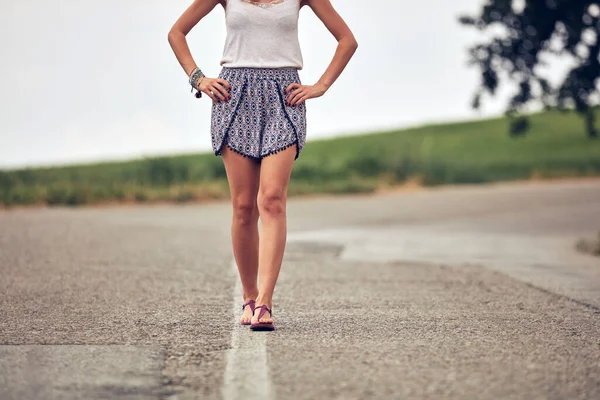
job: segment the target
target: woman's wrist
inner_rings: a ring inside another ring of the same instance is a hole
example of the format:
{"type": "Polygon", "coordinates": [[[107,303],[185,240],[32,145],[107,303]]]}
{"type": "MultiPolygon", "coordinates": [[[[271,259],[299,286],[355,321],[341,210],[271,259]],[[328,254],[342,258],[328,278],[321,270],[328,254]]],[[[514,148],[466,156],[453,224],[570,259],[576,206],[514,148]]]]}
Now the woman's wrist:
{"type": "Polygon", "coordinates": [[[190,73],[188,81],[192,88],[192,94],[195,88],[196,92],[197,91],[195,95],[199,99],[202,95],[200,88],[200,85],[205,76],[203,72],[197,67],[190,73]]]}
{"type": "Polygon", "coordinates": [[[196,64],[194,62],[193,66],[184,68],[187,76],[189,78],[187,79],[191,78],[192,73],[198,68],[196,64]]]}
{"type": "Polygon", "coordinates": [[[191,73],[189,77],[189,82],[192,87],[198,90],[199,90],[199,85],[202,80],[205,76],[203,72],[198,68],[196,67],[191,73]]]}
{"type": "Polygon", "coordinates": [[[327,90],[328,90],[331,85],[326,83],[325,82],[320,80],[314,86],[318,87],[317,88],[322,90],[324,94],[327,90]]]}

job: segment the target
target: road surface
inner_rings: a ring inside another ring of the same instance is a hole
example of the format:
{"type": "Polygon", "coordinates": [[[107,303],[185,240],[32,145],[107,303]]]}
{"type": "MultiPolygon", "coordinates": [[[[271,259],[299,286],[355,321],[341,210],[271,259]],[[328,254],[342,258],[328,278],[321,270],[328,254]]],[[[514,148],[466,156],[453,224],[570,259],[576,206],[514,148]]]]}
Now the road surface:
{"type": "Polygon", "coordinates": [[[241,303],[229,242],[229,204],[69,209],[14,210],[0,213],[0,399],[264,399],[499,399],[600,399],[600,259],[574,251],[576,239],[594,236],[600,229],[600,180],[574,182],[522,183],[469,187],[454,187],[371,196],[295,199],[288,206],[289,230],[287,253],[274,301],[275,333],[255,333],[237,325],[241,303]]]}

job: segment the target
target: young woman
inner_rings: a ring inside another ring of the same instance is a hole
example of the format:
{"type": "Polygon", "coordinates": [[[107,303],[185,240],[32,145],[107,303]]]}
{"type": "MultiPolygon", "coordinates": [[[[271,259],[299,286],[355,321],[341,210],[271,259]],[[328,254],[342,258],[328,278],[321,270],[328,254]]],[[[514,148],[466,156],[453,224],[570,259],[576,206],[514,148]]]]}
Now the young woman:
{"type": "Polygon", "coordinates": [[[211,137],[215,155],[221,155],[224,163],[232,197],[233,215],[231,230],[233,249],[243,288],[243,299],[241,324],[250,326],[252,330],[273,330],[272,299],[282,262],[286,241],[286,206],[287,190],[293,164],[304,147],[306,135],[306,100],[322,96],[338,78],[357,48],[357,43],[351,31],[328,0],[195,0],[176,22],[168,34],[169,42],[179,62],[187,74],[193,90],[197,90],[196,97],[201,97],[203,93],[212,99],[211,137]],[[298,23],[299,11],[304,6],[310,7],[338,41],[337,50],[329,66],[317,83],[310,85],[301,84],[298,73],[303,63],[298,37],[298,23]],[[186,36],[199,21],[219,4],[224,6],[227,36],[221,64],[222,70],[217,78],[207,78],[195,64],[186,41],[186,36]],[[258,229],[259,216],[261,220],[260,241],[258,229]]]}

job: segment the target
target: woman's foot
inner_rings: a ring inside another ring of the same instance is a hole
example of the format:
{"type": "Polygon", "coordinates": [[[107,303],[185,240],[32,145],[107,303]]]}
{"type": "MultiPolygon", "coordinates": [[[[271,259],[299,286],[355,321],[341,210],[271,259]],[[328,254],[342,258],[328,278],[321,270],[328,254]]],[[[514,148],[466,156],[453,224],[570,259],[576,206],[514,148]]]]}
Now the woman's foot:
{"type": "Polygon", "coordinates": [[[251,326],[250,326],[252,330],[274,330],[274,322],[272,318],[272,313],[271,309],[266,305],[262,305],[258,306],[255,306],[255,311],[253,316],[251,320],[251,326]]]}
{"type": "Polygon", "coordinates": [[[242,307],[243,311],[243,315],[240,319],[240,324],[243,325],[250,325],[251,323],[251,319],[254,313],[255,307],[255,300],[251,299],[244,303],[242,307]]]}

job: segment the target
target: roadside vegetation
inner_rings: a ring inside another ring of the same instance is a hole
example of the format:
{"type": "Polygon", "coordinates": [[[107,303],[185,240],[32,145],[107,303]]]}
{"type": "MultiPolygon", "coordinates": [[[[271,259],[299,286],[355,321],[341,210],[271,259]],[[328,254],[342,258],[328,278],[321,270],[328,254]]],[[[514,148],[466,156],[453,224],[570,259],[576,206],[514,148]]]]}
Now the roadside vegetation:
{"type": "MultiPolygon", "coordinates": [[[[600,141],[588,139],[578,116],[570,112],[550,111],[530,116],[530,130],[526,135],[517,137],[508,136],[509,121],[505,118],[461,123],[443,124],[309,142],[294,168],[289,195],[325,193],[368,193],[404,184],[408,181],[425,186],[449,184],[477,184],[500,181],[600,175],[600,141]]],[[[142,159],[123,162],[0,171],[0,203],[6,206],[21,205],[76,205],[121,202],[185,202],[227,198],[229,195],[224,168],[220,159],[211,153],[206,153],[142,159]]]]}

